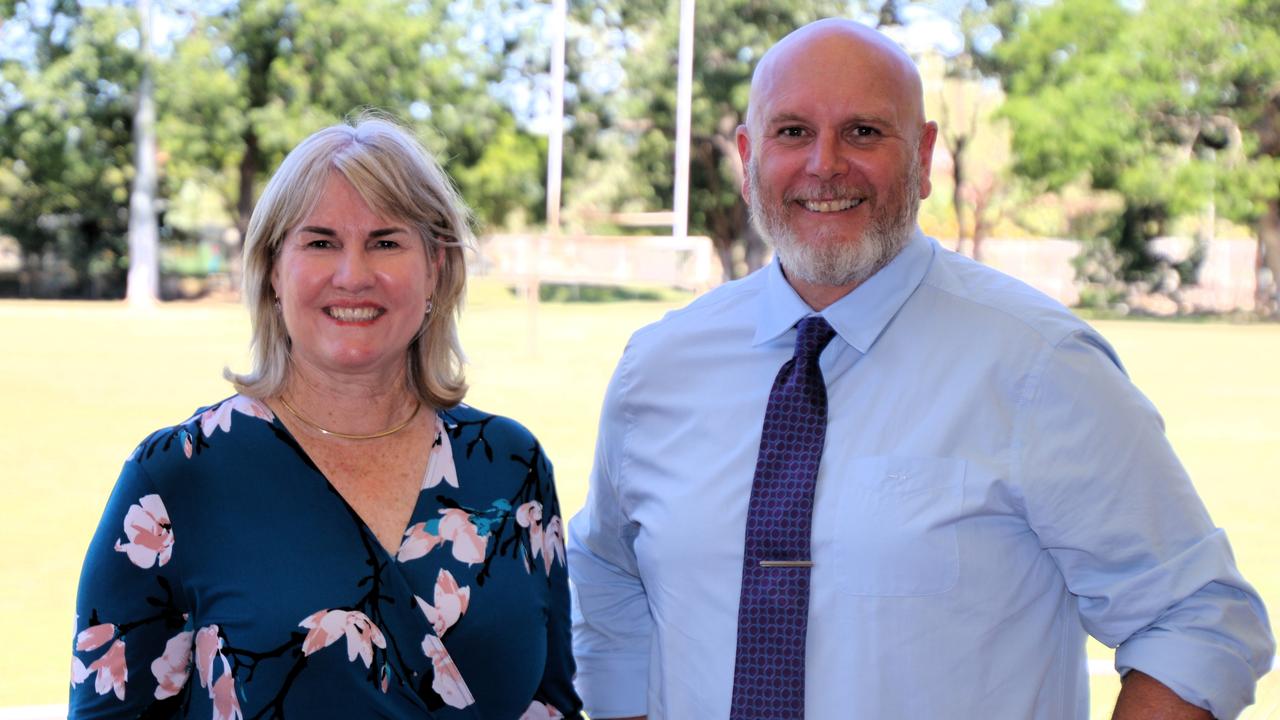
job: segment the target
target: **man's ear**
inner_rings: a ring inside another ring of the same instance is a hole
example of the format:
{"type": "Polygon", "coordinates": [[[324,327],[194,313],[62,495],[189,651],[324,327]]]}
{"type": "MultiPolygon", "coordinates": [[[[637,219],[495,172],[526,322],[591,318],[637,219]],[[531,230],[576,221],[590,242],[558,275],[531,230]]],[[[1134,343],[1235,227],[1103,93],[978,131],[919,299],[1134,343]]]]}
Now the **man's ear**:
{"type": "Polygon", "coordinates": [[[931,193],[931,169],[933,153],[938,133],[938,126],[936,122],[929,121],[922,127],[917,159],[920,169],[920,180],[919,197],[925,200],[931,193]]]}
{"type": "Polygon", "coordinates": [[[738,126],[735,133],[739,155],[742,163],[743,173],[743,177],[741,189],[741,193],[746,203],[750,205],[750,190],[749,186],[750,178],[750,172],[751,142],[747,126],[744,124],[738,126]]]}

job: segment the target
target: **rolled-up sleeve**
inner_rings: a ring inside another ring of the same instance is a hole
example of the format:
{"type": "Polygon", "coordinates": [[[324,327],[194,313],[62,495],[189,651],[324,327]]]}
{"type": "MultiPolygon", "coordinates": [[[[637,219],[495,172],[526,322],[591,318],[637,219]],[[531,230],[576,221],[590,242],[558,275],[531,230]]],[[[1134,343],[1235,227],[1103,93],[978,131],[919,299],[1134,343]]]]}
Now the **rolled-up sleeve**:
{"type": "Polygon", "coordinates": [[[586,505],[569,523],[568,557],[572,596],[574,653],[577,664],[575,686],[584,703],[584,709],[591,717],[608,718],[646,714],[650,648],[654,626],[634,552],[635,526],[628,520],[618,489],[625,471],[626,407],[626,353],[609,386],[601,416],[596,451],[586,505]]]}
{"type": "Polygon", "coordinates": [[[1105,644],[1117,648],[1116,667],[1121,674],[1135,668],[1159,680],[1188,702],[1212,712],[1218,718],[1235,718],[1253,699],[1256,682],[1270,667],[1276,646],[1260,596],[1238,572],[1225,532],[1216,527],[1165,437],[1163,423],[1154,407],[1129,381],[1110,348],[1098,337],[1082,331],[1045,350],[1025,382],[1015,447],[1015,477],[1030,525],[1061,571],[1070,592],[1076,596],[1084,629],[1105,644]]]}

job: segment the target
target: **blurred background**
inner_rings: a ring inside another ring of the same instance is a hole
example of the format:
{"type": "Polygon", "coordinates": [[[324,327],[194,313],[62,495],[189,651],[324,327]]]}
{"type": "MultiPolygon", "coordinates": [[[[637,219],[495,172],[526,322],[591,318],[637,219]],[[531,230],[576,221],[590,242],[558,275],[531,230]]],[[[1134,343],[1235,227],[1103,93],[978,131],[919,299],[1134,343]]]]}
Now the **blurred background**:
{"type": "MultiPolygon", "coordinates": [[[[221,367],[246,368],[248,323],[238,298],[240,242],[257,194],[289,148],[311,132],[367,108],[382,109],[413,128],[446,167],[475,212],[478,244],[468,259],[473,280],[463,324],[475,405],[516,417],[535,430],[555,460],[566,515],[582,505],[602,390],[629,334],[702,291],[763,266],[770,251],[747,222],[733,132],[744,115],[751,69],[765,49],[791,29],[821,16],[846,15],[881,28],[915,57],[924,77],[927,111],[940,125],[932,196],[922,205],[921,226],[948,246],[1023,279],[1079,311],[1115,342],[1134,379],[1163,411],[1172,439],[1218,524],[1228,529],[1243,570],[1273,607],[1280,606],[1280,504],[1270,487],[1280,470],[1280,0],[938,0],[931,2],[792,0],[553,0],[259,0],[0,0],[0,545],[0,720],[65,714],[75,581],[83,552],[122,460],[142,436],[230,393],[221,367]]],[[[1095,717],[1107,717],[1116,686],[1108,649],[1091,645],[1095,717]]],[[[1269,676],[1247,717],[1280,717],[1280,684],[1269,676]]]]}

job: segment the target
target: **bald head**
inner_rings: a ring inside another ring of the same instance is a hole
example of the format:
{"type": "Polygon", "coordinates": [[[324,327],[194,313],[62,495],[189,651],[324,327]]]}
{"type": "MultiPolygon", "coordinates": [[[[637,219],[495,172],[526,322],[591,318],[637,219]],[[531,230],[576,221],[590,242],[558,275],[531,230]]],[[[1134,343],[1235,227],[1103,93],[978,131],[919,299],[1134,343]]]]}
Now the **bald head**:
{"type": "Polygon", "coordinates": [[[920,127],[925,123],[922,82],[913,61],[896,43],[874,29],[846,19],[828,18],[808,24],[790,33],[767,51],[758,64],[752,77],[746,125],[753,135],[758,135],[762,116],[771,100],[789,87],[800,77],[837,87],[843,84],[856,84],[873,87],[893,106],[903,122],[920,127]]]}

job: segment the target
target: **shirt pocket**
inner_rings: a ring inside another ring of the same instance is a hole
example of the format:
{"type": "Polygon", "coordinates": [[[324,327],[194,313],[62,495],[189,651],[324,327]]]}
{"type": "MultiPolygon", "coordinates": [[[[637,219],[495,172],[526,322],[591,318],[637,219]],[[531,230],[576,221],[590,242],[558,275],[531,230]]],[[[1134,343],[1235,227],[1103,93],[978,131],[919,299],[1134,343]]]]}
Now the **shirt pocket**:
{"type": "Polygon", "coordinates": [[[847,466],[841,485],[835,548],[839,591],[859,596],[920,596],[946,593],[957,584],[959,573],[957,522],[962,503],[965,462],[959,459],[930,457],[877,456],[854,458],[847,466]]]}

